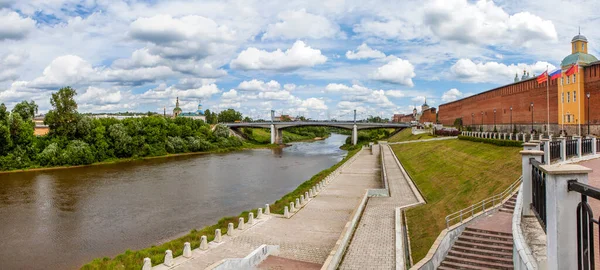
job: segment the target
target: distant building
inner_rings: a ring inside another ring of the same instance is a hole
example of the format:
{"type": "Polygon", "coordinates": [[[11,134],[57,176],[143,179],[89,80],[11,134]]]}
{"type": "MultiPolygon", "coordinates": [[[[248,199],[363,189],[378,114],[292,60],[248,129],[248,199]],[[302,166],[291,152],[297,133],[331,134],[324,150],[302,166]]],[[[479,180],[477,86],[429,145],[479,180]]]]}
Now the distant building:
{"type": "Polygon", "coordinates": [[[202,110],[202,106],[199,102],[196,112],[188,112],[182,113],[180,108],[179,107],[179,102],[177,98],[176,107],[173,111],[173,112],[174,117],[180,117],[191,118],[195,120],[201,120],[206,121],[206,116],[205,116],[203,111],[202,110]]]}
{"type": "Polygon", "coordinates": [[[173,110],[173,117],[175,118],[179,116],[182,112],[182,110],[179,106],[179,101],[177,96],[176,103],[176,105],[174,109],[173,110]]]}
{"type": "Polygon", "coordinates": [[[45,125],[44,123],[45,115],[42,114],[42,115],[35,116],[33,119],[34,124],[34,135],[39,136],[44,136],[48,134],[49,132],[49,126],[45,125]]]}
{"type": "Polygon", "coordinates": [[[425,100],[424,104],[421,107],[421,111],[419,114],[416,107],[413,108],[412,114],[394,114],[392,118],[392,122],[396,122],[396,123],[400,122],[405,123],[417,122],[422,123],[436,123],[436,108],[432,107],[429,107],[425,100]]]}

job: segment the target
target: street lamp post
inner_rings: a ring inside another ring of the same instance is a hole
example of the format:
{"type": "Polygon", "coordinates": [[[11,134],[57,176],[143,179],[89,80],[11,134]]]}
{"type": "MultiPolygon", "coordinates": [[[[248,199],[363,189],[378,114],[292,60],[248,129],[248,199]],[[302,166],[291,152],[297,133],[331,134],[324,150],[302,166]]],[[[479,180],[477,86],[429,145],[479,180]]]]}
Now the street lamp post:
{"type": "Polygon", "coordinates": [[[483,131],[483,117],[484,113],[482,110],[481,115],[481,120],[480,131],[483,131]]]}
{"type": "Polygon", "coordinates": [[[590,92],[589,92],[585,95],[587,96],[588,104],[587,122],[588,126],[588,137],[590,134],[590,92]]]}
{"type": "Polygon", "coordinates": [[[494,109],[494,131],[496,131],[496,109],[494,109]]]}
{"type": "Polygon", "coordinates": [[[534,131],[533,120],[534,120],[533,116],[534,104],[532,101],[530,105],[531,109],[531,133],[535,132],[534,131]]]}
{"type": "Polygon", "coordinates": [[[512,133],[514,130],[512,122],[512,111],[513,109],[511,105],[510,110],[510,130],[511,128],[510,132],[512,133]]]}
{"type": "Polygon", "coordinates": [[[473,124],[474,114],[473,112],[471,115],[472,116],[471,127],[472,128],[473,128],[473,124]]]}

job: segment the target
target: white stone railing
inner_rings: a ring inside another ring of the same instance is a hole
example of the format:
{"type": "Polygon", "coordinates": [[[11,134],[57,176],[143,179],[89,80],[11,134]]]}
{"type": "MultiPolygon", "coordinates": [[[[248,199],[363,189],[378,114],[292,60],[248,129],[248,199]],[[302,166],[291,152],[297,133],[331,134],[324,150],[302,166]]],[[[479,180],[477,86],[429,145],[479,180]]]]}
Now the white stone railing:
{"type": "Polygon", "coordinates": [[[521,214],[523,207],[523,193],[522,191],[523,187],[524,186],[520,185],[519,192],[516,202],[513,214],[512,223],[513,247],[513,260],[514,268],[518,270],[534,270],[539,268],[536,261],[532,254],[532,252],[528,245],[524,234],[521,225],[521,220],[522,216],[521,214]]]}

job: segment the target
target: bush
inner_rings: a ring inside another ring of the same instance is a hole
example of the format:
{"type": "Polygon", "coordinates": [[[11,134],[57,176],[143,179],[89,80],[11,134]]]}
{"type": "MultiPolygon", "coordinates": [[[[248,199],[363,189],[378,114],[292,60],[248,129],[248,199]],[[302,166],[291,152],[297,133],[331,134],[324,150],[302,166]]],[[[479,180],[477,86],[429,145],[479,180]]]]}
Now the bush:
{"type": "Polygon", "coordinates": [[[522,142],[518,141],[506,140],[493,139],[481,138],[466,136],[459,136],[457,137],[461,140],[466,140],[476,142],[480,142],[506,147],[522,147],[522,142]]]}
{"type": "Polygon", "coordinates": [[[460,133],[461,132],[455,129],[443,129],[437,130],[436,128],[435,133],[435,135],[442,136],[458,136],[460,133]]]}
{"type": "Polygon", "coordinates": [[[61,165],[63,164],[62,157],[62,152],[57,143],[54,142],[47,146],[38,156],[38,160],[41,166],[56,166],[61,165]]]}
{"type": "Polygon", "coordinates": [[[184,140],[180,137],[168,137],[166,143],[166,149],[168,153],[180,153],[187,152],[188,147],[187,149],[186,141],[184,140]]]}
{"type": "Polygon", "coordinates": [[[95,160],[94,155],[89,145],[82,141],[78,140],[74,140],[69,143],[65,149],[62,154],[62,159],[66,164],[75,165],[87,165],[93,163],[95,160]]]}

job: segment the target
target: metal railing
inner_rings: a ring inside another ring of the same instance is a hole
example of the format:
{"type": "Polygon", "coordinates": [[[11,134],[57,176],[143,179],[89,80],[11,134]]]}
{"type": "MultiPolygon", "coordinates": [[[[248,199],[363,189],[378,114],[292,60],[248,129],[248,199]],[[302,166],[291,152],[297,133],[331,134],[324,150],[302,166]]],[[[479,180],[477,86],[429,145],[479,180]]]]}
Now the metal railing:
{"type": "Polygon", "coordinates": [[[566,147],[566,156],[569,157],[575,156],[578,155],[578,141],[576,140],[567,140],[565,141],[566,147]]]}
{"type": "Polygon", "coordinates": [[[581,150],[582,148],[582,155],[589,154],[593,153],[592,152],[592,139],[590,138],[583,138],[581,144],[582,142],[581,150]]]}
{"type": "Polygon", "coordinates": [[[590,206],[587,201],[588,197],[600,200],[600,189],[583,183],[577,182],[577,180],[569,180],[567,186],[568,192],[573,191],[581,194],[581,201],[577,207],[577,247],[578,269],[595,269],[594,257],[596,256],[594,249],[594,225],[598,226],[600,224],[598,219],[594,219],[594,214],[590,206]]]}
{"type": "Polygon", "coordinates": [[[550,161],[553,161],[561,158],[561,141],[550,141],[550,161]]]}
{"type": "Polygon", "coordinates": [[[445,219],[447,229],[451,226],[459,223],[463,223],[465,220],[478,215],[481,209],[481,214],[496,207],[501,205],[505,199],[513,195],[518,189],[522,180],[522,177],[519,177],[516,181],[511,184],[507,189],[500,193],[492,196],[472,205],[457,212],[447,215],[445,219]]]}
{"type": "Polygon", "coordinates": [[[531,207],[535,215],[538,219],[545,232],[546,230],[546,173],[540,168],[541,163],[534,159],[530,159],[531,167],[532,176],[531,174],[532,186],[532,202],[531,207]]]}

